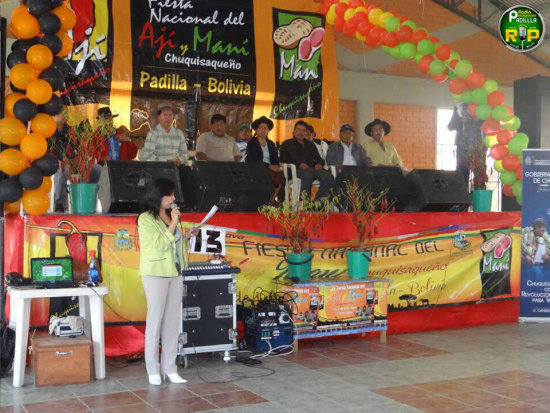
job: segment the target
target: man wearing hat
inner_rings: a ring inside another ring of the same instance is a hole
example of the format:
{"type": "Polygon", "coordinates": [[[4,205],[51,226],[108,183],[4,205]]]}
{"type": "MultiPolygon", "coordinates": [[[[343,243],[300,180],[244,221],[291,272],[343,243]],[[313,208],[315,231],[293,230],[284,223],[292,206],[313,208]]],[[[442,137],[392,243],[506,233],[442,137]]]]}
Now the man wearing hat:
{"type": "Polygon", "coordinates": [[[158,123],[148,134],[146,138],[145,144],[139,155],[140,160],[149,161],[157,161],[174,162],[178,165],[187,163],[188,157],[188,153],[187,142],[184,133],[173,126],[174,116],[177,112],[175,111],[170,103],[161,103],[157,109],[157,119],[158,123]]]}
{"type": "Polygon", "coordinates": [[[244,162],[244,158],[246,157],[246,151],[248,143],[252,136],[251,126],[247,123],[243,123],[238,126],[238,137],[236,141],[237,145],[239,148],[244,162]]]}
{"type": "Polygon", "coordinates": [[[393,144],[383,141],[383,137],[390,133],[391,129],[390,125],[384,121],[379,119],[375,119],[365,127],[365,134],[369,137],[361,139],[360,145],[361,144],[372,161],[372,166],[397,166],[405,170],[403,163],[398,153],[393,144]]]}
{"type": "Polygon", "coordinates": [[[99,109],[97,119],[101,119],[104,120],[110,131],[108,136],[106,138],[106,143],[102,149],[101,157],[101,161],[108,160],[120,160],[127,161],[132,160],[136,157],[138,150],[136,146],[128,135],[128,129],[123,126],[115,129],[113,123],[113,118],[120,116],[117,114],[113,115],[109,107],[104,107],[99,109]]]}
{"type": "Polygon", "coordinates": [[[211,130],[200,135],[197,140],[195,156],[197,160],[208,161],[222,161],[229,162],[234,161],[239,163],[242,159],[242,154],[234,138],[226,134],[226,117],[221,114],[215,114],[210,118],[211,130]]]}
{"type": "Polygon", "coordinates": [[[328,165],[336,165],[340,170],[342,166],[368,166],[372,163],[370,159],[366,154],[365,149],[360,145],[354,143],[353,138],[354,130],[352,126],[348,124],[344,124],[339,131],[340,142],[334,142],[329,147],[327,153],[326,161],[328,165]]]}

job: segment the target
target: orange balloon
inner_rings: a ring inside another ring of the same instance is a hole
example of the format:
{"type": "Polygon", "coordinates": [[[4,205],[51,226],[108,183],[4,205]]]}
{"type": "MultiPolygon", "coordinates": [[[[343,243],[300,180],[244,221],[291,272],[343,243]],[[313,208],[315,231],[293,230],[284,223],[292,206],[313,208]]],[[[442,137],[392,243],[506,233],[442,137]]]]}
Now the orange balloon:
{"type": "Polygon", "coordinates": [[[51,176],[44,176],[43,179],[42,185],[37,189],[39,189],[46,193],[48,193],[50,192],[52,187],[52,183],[51,176]]]}
{"type": "Polygon", "coordinates": [[[5,214],[18,214],[20,210],[20,200],[17,201],[12,203],[4,203],[4,210],[5,214]]]}
{"type": "Polygon", "coordinates": [[[51,136],[55,133],[56,129],[56,123],[52,116],[44,113],[38,113],[31,121],[31,129],[35,132],[37,132],[47,138],[51,136]]]}
{"type": "Polygon", "coordinates": [[[0,152],[0,170],[8,175],[17,175],[23,171],[27,166],[27,162],[24,155],[18,150],[13,148],[9,148],[0,152]]]}
{"type": "Polygon", "coordinates": [[[19,100],[25,97],[26,96],[20,93],[14,92],[9,94],[5,97],[5,102],[4,107],[5,113],[9,116],[14,116],[13,109],[14,104],[19,100]]]}
{"type": "Polygon", "coordinates": [[[64,57],[68,55],[72,50],[73,46],[73,40],[65,33],[62,34],[58,36],[62,39],[62,48],[57,54],[58,57],[64,57]]]}
{"type": "Polygon", "coordinates": [[[53,92],[51,85],[46,81],[42,79],[38,79],[31,82],[27,85],[26,92],[26,96],[33,102],[37,104],[45,104],[51,99],[53,92]]]}
{"type": "Polygon", "coordinates": [[[27,135],[21,140],[20,147],[21,152],[28,158],[32,160],[40,158],[46,153],[47,149],[47,142],[43,135],[35,132],[27,135]]]}
{"type": "Polygon", "coordinates": [[[17,88],[22,89],[26,89],[28,84],[38,78],[38,76],[33,66],[27,63],[21,63],[12,67],[10,71],[9,78],[11,83],[17,88]]]}
{"type": "Polygon", "coordinates": [[[14,15],[16,16],[12,16],[11,25],[12,30],[16,36],[21,39],[30,39],[38,35],[40,31],[39,23],[37,19],[31,15],[28,11],[20,11],[14,15]]]}
{"type": "Polygon", "coordinates": [[[76,16],[74,12],[70,8],[65,5],[62,5],[52,10],[53,14],[57,15],[61,22],[61,30],[66,31],[71,30],[75,26],[76,22],[76,16]]]}
{"type": "Polygon", "coordinates": [[[19,120],[13,117],[7,117],[0,119],[0,141],[6,145],[12,146],[19,145],[23,137],[26,135],[27,129],[23,123],[19,120]]]}
{"type": "Polygon", "coordinates": [[[48,67],[52,64],[53,60],[53,55],[50,49],[46,46],[42,44],[35,44],[29,48],[26,54],[27,62],[36,68],[42,70],[48,67]]]}
{"type": "Polygon", "coordinates": [[[33,190],[24,190],[23,195],[21,199],[23,207],[28,214],[35,215],[41,215],[47,212],[49,208],[50,203],[47,194],[42,191],[38,188],[33,190]]]}
{"type": "Polygon", "coordinates": [[[14,17],[22,13],[30,14],[28,11],[27,7],[22,4],[21,4],[16,8],[15,8],[11,15],[11,19],[10,22],[13,21],[14,17]]]}

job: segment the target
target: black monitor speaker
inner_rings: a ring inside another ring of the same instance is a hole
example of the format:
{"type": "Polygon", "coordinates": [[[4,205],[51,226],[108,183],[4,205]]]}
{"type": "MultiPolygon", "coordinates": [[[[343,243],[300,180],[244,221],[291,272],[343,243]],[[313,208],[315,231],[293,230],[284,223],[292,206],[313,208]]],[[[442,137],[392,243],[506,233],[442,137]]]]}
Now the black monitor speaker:
{"type": "Polygon", "coordinates": [[[461,172],[457,171],[431,170],[429,169],[416,169],[407,174],[407,179],[414,193],[411,203],[411,210],[424,211],[455,212],[467,211],[471,203],[467,185],[461,172]]]}

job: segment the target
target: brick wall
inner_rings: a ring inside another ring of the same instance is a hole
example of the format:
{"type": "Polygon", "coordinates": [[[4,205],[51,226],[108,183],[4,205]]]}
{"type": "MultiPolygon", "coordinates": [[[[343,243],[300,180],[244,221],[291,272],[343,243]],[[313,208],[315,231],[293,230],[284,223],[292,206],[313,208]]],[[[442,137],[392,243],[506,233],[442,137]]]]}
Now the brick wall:
{"type": "Polygon", "coordinates": [[[374,109],[375,117],[386,121],[390,124],[392,129],[390,134],[384,139],[392,143],[396,148],[402,159],[405,166],[410,170],[417,168],[422,169],[435,169],[436,161],[436,108],[432,107],[379,103],[375,103],[374,109]]]}
{"type": "MultiPolygon", "coordinates": [[[[346,100],[339,100],[339,119],[338,130],[344,124],[350,124],[356,131],[357,134],[358,132],[357,126],[356,109],[357,104],[356,101],[346,100]]],[[[335,139],[339,139],[336,135],[335,139]]]]}

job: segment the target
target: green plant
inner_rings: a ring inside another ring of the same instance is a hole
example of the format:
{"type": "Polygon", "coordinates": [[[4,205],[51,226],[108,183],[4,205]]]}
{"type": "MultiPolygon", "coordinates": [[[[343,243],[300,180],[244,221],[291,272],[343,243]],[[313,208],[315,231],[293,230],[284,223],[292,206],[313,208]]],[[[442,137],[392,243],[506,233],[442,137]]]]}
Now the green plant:
{"type": "Polygon", "coordinates": [[[366,251],[369,243],[378,231],[377,225],[384,213],[393,212],[393,203],[388,203],[387,199],[388,189],[385,189],[377,194],[373,193],[369,188],[360,184],[355,178],[345,182],[345,190],[335,198],[340,211],[348,211],[351,215],[352,222],[356,230],[358,238],[358,251],[366,251]]]}
{"type": "Polygon", "coordinates": [[[276,223],[280,226],[280,234],[282,239],[287,241],[287,247],[291,252],[298,253],[302,253],[311,251],[311,236],[320,236],[320,232],[329,216],[331,205],[330,201],[326,198],[316,201],[310,201],[304,193],[295,211],[291,202],[284,202],[279,206],[264,205],[259,208],[259,212],[269,221],[276,223]]]}

